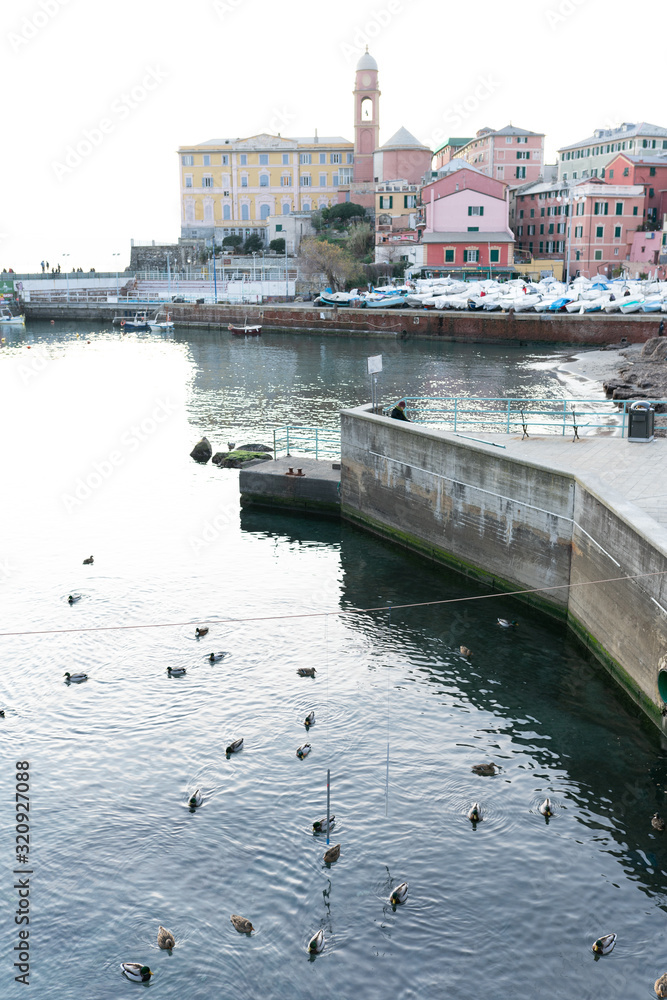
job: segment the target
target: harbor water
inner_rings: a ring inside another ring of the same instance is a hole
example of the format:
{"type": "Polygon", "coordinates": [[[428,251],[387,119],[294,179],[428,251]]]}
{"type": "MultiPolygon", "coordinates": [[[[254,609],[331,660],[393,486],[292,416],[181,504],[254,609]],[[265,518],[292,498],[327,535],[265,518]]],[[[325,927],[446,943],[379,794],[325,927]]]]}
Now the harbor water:
{"type": "Polygon", "coordinates": [[[336,427],[339,409],[369,400],[366,356],[383,353],[379,398],[390,403],[404,394],[562,397],[573,389],[556,373],[564,354],[547,350],[273,334],[246,340],[219,333],[129,334],[89,324],[57,323],[6,334],[0,350],[2,496],[0,738],[3,763],[0,796],[4,921],[3,996],[23,996],[12,956],[17,937],[15,762],[29,763],[30,983],[38,1000],[129,997],[142,987],[123,978],[120,962],[140,962],[151,967],[150,995],[177,1000],[447,998],[645,998],[666,968],[667,834],[651,827],[651,814],[667,810],[667,753],[661,735],[583,652],[563,625],[343,523],[239,509],[238,472],[194,464],[188,453],[204,433],[219,451],[229,442],[272,444],[272,429],[288,423],[336,427]],[[339,861],[325,864],[326,836],[311,829],[326,814],[327,770],[331,775],[332,844],[341,844],[339,861]],[[614,952],[597,960],[591,943],[612,930],[619,935],[614,952]],[[157,949],[159,923],[176,935],[173,953],[157,949]],[[239,934],[229,919],[234,912],[252,920],[253,934],[239,934]],[[309,956],[307,942],[321,928],[326,938],[323,952],[309,956]],[[407,880],[407,902],[392,908],[390,891],[407,880]],[[493,777],[476,775],[473,766],[493,761],[500,769],[493,777]],[[83,684],[65,684],[64,672],[88,674],[83,684]],[[475,801],[484,818],[474,826],[466,816],[475,801]],[[547,821],[538,808],[548,796],[555,814],[547,821]],[[243,750],[227,756],[225,746],[242,736],[243,750]],[[203,804],[191,811],[187,797],[198,788],[203,804]],[[497,618],[518,619],[517,628],[500,629],[497,618]],[[302,760],[295,751],[307,741],[313,750],[302,760]],[[302,720],[314,709],[316,723],[307,731],[302,720]],[[316,677],[299,677],[302,667],[316,667],[316,677]]]}

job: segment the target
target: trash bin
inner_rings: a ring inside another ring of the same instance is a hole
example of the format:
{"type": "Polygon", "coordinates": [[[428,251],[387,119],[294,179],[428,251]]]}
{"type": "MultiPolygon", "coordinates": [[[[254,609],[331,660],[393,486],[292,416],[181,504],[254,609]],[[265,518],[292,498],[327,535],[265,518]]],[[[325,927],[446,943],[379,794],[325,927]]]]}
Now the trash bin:
{"type": "Polygon", "coordinates": [[[629,423],[628,424],[628,440],[634,442],[639,442],[646,443],[654,440],[654,419],[655,415],[654,410],[649,402],[645,401],[637,401],[632,403],[628,412],[629,423]]]}

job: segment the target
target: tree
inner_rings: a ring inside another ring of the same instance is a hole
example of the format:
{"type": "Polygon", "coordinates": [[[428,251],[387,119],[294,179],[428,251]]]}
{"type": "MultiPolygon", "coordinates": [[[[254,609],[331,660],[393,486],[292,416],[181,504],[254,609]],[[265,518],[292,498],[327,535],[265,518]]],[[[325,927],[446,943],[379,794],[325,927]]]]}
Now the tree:
{"type": "Polygon", "coordinates": [[[265,247],[261,238],[255,234],[251,234],[246,240],[244,246],[244,253],[249,254],[260,251],[265,247]]]}
{"type": "Polygon", "coordinates": [[[243,242],[243,238],[238,235],[230,235],[223,238],[222,244],[223,248],[224,246],[236,248],[240,246],[243,242]]]}
{"type": "Polygon", "coordinates": [[[363,218],[366,214],[366,209],[361,205],[351,202],[346,202],[334,205],[322,212],[324,221],[331,221],[335,224],[348,222],[352,218],[363,218]],[[324,211],[328,214],[324,217],[324,211]]]}
{"type": "Polygon", "coordinates": [[[285,238],[276,238],[270,242],[269,247],[270,250],[280,253],[285,253],[285,238]]]}
{"type": "Polygon", "coordinates": [[[362,259],[367,256],[374,246],[374,230],[368,222],[357,222],[352,226],[347,241],[347,249],[355,259],[362,259]]]}
{"type": "Polygon", "coordinates": [[[300,256],[306,270],[310,273],[324,273],[329,284],[334,289],[340,286],[344,286],[353,276],[355,272],[355,263],[347,252],[339,246],[310,237],[303,240],[300,249],[300,256]]]}

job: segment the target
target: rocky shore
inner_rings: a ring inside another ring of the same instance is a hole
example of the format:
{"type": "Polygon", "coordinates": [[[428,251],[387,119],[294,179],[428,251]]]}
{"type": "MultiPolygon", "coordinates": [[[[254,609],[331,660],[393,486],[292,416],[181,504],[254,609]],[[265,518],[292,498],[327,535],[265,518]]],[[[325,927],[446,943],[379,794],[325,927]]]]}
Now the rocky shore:
{"type": "MultiPolygon", "coordinates": [[[[566,361],[559,370],[601,384],[608,398],[620,401],[630,399],[667,399],[667,337],[654,337],[643,344],[617,345],[606,349],[579,353],[566,361]]],[[[667,411],[667,405],[658,409],[667,411]]]]}

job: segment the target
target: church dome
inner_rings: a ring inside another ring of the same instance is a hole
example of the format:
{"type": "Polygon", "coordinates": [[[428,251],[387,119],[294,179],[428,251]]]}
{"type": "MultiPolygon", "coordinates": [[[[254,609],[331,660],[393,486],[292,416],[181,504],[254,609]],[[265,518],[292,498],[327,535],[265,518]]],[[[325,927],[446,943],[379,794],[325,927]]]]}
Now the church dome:
{"type": "Polygon", "coordinates": [[[368,52],[368,47],[366,47],[366,52],[361,57],[356,67],[357,71],[364,70],[372,70],[377,71],[378,67],[376,61],[368,52]]]}

